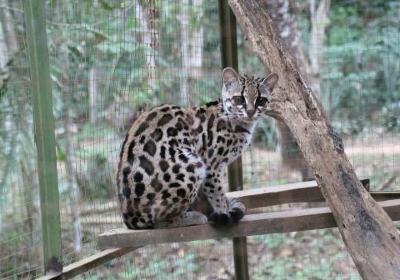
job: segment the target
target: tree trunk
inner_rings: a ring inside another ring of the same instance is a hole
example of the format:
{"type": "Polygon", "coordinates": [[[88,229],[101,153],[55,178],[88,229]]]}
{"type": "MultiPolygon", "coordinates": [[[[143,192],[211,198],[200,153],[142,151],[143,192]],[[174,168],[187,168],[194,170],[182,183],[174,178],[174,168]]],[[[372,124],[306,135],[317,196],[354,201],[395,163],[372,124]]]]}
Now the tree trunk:
{"type": "MultiPolygon", "coordinates": [[[[262,2],[264,10],[271,16],[282,40],[284,50],[292,56],[301,74],[309,81],[308,76],[310,72],[310,64],[304,50],[298,29],[297,16],[293,11],[294,11],[293,3],[289,0],[266,0],[262,2]]],[[[303,181],[313,180],[313,175],[300,150],[287,125],[282,121],[276,120],[277,133],[279,150],[283,166],[300,172],[303,181]]]]}
{"type": "Polygon", "coordinates": [[[188,104],[190,99],[190,92],[189,83],[190,75],[189,73],[190,69],[189,34],[189,0],[182,0],[180,6],[180,11],[178,15],[178,19],[180,23],[180,40],[181,44],[180,45],[182,60],[182,65],[180,77],[180,92],[178,101],[181,105],[188,104]]]}
{"type": "Polygon", "coordinates": [[[178,15],[178,20],[180,23],[180,47],[182,59],[182,68],[180,78],[180,89],[179,102],[184,105],[193,106],[194,101],[191,92],[191,82],[193,78],[200,77],[201,73],[203,49],[202,42],[203,44],[203,27],[190,27],[190,18],[192,15],[189,8],[193,7],[199,10],[196,17],[202,17],[201,9],[201,4],[202,0],[193,0],[191,4],[188,0],[182,0],[180,4],[180,12],[178,15]]]}
{"type": "Polygon", "coordinates": [[[5,7],[10,7],[8,1],[4,0],[2,0],[1,2],[0,0],[0,5],[3,6],[0,10],[0,21],[3,35],[6,46],[7,44],[8,54],[10,56],[12,56],[19,51],[19,44],[17,39],[16,28],[16,22],[9,10],[5,7]]]}
{"type": "Polygon", "coordinates": [[[156,10],[154,0],[145,0],[143,4],[140,3],[140,1],[133,1],[135,6],[136,13],[135,17],[138,22],[140,26],[140,31],[145,51],[144,55],[145,55],[147,70],[147,79],[148,87],[150,91],[155,88],[155,84],[157,77],[155,55],[159,45],[158,38],[159,33],[157,29],[156,10]]]}
{"type": "Polygon", "coordinates": [[[280,79],[276,88],[269,98],[268,110],[267,114],[282,120],[287,124],[300,147],[306,160],[313,171],[319,186],[332,211],[337,222],[340,233],[362,277],[367,280],[378,279],[392,280],[400,279],[400,252],[399,235],[396,228],[390,218],[363,187],[344,152],[343,144],[341,138],[326,121],[317,101],[288,55],[283,50],[279,36],[272,26],[272,20],[261,8],[258,2],[254,0],[229,0],[230,5],[246,36],[264,65],[279,75],[280,79]]]}
{"type": "Polygon", "coordinates": [[[316,11],[315,9],[316,5],[314,0],[310,0],[311,24],[311,33],[309,55],[310,61],[309,74],[309,78],[310,86],[313,92],[318,98],[322,98],[321,94],[320,81],[321,68],[323,64],[324,47],[325,37],[325,29],[329,22],[328,17],[330,6],[330,0],[321,0],[318,5],[316,11]]]}
{"type": "MultiPolygon", "coordinates": [[[[190,43],[191,43],[190,48],[190,56],[191,76],[198,78],[202,77],[203,53],[204,33],[204,29],[202,24],[198,26],[192,26],[190,34],[191,34],[190,43]]],[[[192,5],[197,9],[196,16],[198,18],[203,18],[204,7],[203,0],[192,0],[192,5]]]]}
{"type": "Polygon", "coordinates": [[[33,164],[31,166],[30,161],[27,166],[26,161],[19,160],[21,170],[22,178],[24,185],[30,187],[24,193],[24,203],[26,210],[28,223],[29,232],[31,241],[31,245],[35,247],[35,251],[38,257],[40,256],[39,244],[40,244],[40,226],[40,210],[38,188],[37,181],[31,179],[35,177],[36,169],[32,169],[32,166],[36,166],[33,164]]]}
{"type": "MultiPolygon", "coordinates": [[[[304,49],[303,43],[301,39],[299,30],[297,16],[295,12],[295,7],[293,7],[293,0],[263,0],[262,3],[263,9],[266,11],[273,21],[275,26],[276,26],[282,41],[283,46],[286,52],[287,52],[293,57],[300,72],[303,76],[307,76],[310,72],[310,64],[304,49]]],[[[308,81],[307,77],[306,79],[308,81]]]]}
{"type": "MultiPolygon", "coordinates": [[[[311,12],[311,26],[310,61],[306,55],[299,31],[296,11],[291,0],[264,0],[262,3],[263,8],[269,14],[278,30],[285,51],[289,53],[295,61],[300,72],[307,82],[309,82],[313,91],[316,96],[320,97],[320,72],[323,56],[323,49],[325,38],[325,31],[328,13],[330,4],[330,0],[321,0],[318,6],[317,12],[315,12],[315,1],[311,0],[309,4],[311,12]]],[[[301,174],[303,182],[313,179],[313,175],[289,129],[285,123],[277,120],[276,124],[278,133],[278,141],[280,148],[280,152],[283,165],[294,170],[298,170],[301,174]]]]}
{"type": "Polygon", "coordinates": [[[0,6],[2,6],[0,9],[0,23],[1,31],[3,36],[0,39],[0,90],[6,87],[7,82],[10,77],[10,69],[15,59],[16,54],[18,53],[20,48],[19,43],[17,37],[17,22],[13,16],[13,15],[8,9],[11,5],[8,1],[4,0],[0,0],[0,6]]]}
{"type": "Polygon", "coordinates": [[[88,82],[89,102],[89,115],[90,123],[95,126],[98,115],[97,109],[98,89],[97,71],[95,65],[93,65],[90,69],[89,67],[88,76],[88,82]]]}
{"type": "Polygon", "coordinates": [[[81,238],[81,224],[79,214],[79,204],[80,198],[79,189],[77,183],[75,179],[75,174],[74,169],[72,163],[74,159],[74,150],[72,146],[70,134],[70,116],[69,103],[70,101],[67,94],[65,94],[64,114],[65,148],[65,170],[69,195],[71,202],[71,215],[73,226],[74,236],[73,241],[75,254],[80,254],[82,245],[81,238]]]}
{"type": "MultiPolygon", "coordinates": [[[[73,232],[73,245],[75,257],[81,252],[82,244],[81,237],[82,235],[79,209],[80,193],[76,179],[73,163],[75,160],[75,152],[72,144],[71,133],[71,103],[72,105],[71,95],[68,89],[68,83],[71,79],[69,73],[70,69],[69,60],[69,54],[66,52],[62,54],[63,75],[61,81],[61,88],[63,104],[63,115],[64,141],[64,152],[65,176],[67,183],[68,194],[70,202],[70,214],[72,222],[73,232]]],[[[98,77],[95,63],[88,71],[89,112],[90,123],[95,125],[98,115],[97,107],[98,101],[98,77]]],[[[60,22],[67,23],[67,19],[65,14],[63,11],[68,10],[65,3],[60,1],[54,5],[55,10],[60,22]]],[[[67,34],[62,30],[60,34],[61,38],[68,38],[67,34]]],[[[61,44],[59,45],[59,49],[67,49],[62,46],[67,41],[61,40],[61,44]]]]}

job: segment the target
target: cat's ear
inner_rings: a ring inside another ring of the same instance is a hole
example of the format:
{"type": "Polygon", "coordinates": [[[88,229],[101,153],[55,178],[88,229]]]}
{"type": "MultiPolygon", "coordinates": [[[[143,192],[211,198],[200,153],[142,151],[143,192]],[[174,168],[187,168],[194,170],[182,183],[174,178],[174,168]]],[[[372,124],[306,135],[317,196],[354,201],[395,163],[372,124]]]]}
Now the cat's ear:
{"type": "Polygon", "coordinates": [[[222,72],[223,79],[223,83],[227,91],[230,91],[236,88],[239,82],[239,76],[237,72],[232,68],[230,67],[226,67],[228,68],[224,68],[222,72]]]}
{"type": "Polygon", "coordinates": [[[261,84],[262,88],[264,88],[268,89],[269,92],[267,93],[271,93],[273,90],[275,86],[279,79],[279,78],[278,74],[274,73],[273,73],[268,76],[269,77],[264,78],[264,79],[261,84]]]}

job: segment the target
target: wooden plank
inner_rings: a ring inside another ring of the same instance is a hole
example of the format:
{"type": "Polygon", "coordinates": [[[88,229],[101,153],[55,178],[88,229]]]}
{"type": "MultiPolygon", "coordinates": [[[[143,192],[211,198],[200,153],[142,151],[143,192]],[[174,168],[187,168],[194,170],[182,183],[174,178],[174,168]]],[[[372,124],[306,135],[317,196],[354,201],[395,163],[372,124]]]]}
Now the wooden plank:
{"type": "MultiPolygon", "coordinates": [[[[209,224],[190,227],[152,230],[138,230],[118,229],[112,230],[100,235],[98,241],[98,246],[102,249],[108,248],[151,245],[164,243],[181,242],[187,242],[197,240],[240,237],[266,234],[308,230],[335,227],[336,223],[331,211],[328,207],[280,212],[247,215],[237,224],[227,227],[217,227],[209,224]]],[[[381,202],[379,203],[394,221],[400,220],[400,199],[381,202]]]]}
{"type": "MultiPolygon", "coordinates": [[[[307,182],[295,183],[249,190],[231,192],[227,193],[227,197],[233,197],[238,198],[243,201],[247,208],[250,209],[279,205],[287,203],[312,202],[324,201],[324,199],[316,181],[309,181],[307,182]]],[[[105,224],[121,224],[123,220],[118,216],[108,216],[106,217],[98,215],[90,215],[81,217],[81,223],[86,225],[105,224]]],[[[384,192],[379,192],[370,194],[380,200],[384,200],[400,198],[400,193],[384,192]]],[[[115,207],[114,211],[118,211],[116,203],[107,203],[107,210],[113,209],[110,207],[115,207]]],[[[87,213],[95,213],[93,208],[86,208],[87,213]]],[[[362,180],[363,184],[367,184],[369,180],[362,180]]]]}
{"type": "MultiPolygon", "coordinates": [[[[296,183],[254,189],[227,193],[227,197],[233,197],[238,198],[245,204],[247,209],[251,209],[270,206],[279,205],[287,203],[312,202],[325,201],[320,189],[318,186],[316,180],[304,182],[296,183]]],[[[369,179],[360,180],[366,189],[369,187],[369,179]]]]}
{"type": "Polygon", "coordinates": [[[252,209],[262,207],[277,205],[288,203],[303,202],[308,202],[322,200],[323,198],[316,181],[305,182],[289,184],[279,186],[267,187],[256,189],[232,192],[226,194],[229,197],[233,197],[238,198],[246,205],[247,209],[252,209]]]}
{"type": "MultiPolygon", "coordinates": [[[[247,209],[251,209],[289,203],[310,202],[325,201],[318,186],[316,181],[309,181],[307,182],[296,183],[277,186],[267,187],[249,190],[231,192],[227,193],[227,197],[233,197],[238,198],[243,201],[247,208],[247,209]]],[[[123,220],[118,216],[108,216],[106,217],[98,215],[89,215],[81,218],[81,223],[86,225],[105,224],[121,224],[123,220]]],[[[380,192],[378,193],[371,193],[374,198],[375,196],[381,200],[385,200],[397,198],[400,198],[400,194],[392,193],[384,193],[380,192]]],[[[116,207],[113,211],[118,211],[116,202],[107,204],[107,209],[112,209],[108,207],[116,207]]],[[[88,212],[95,213],[91,207],[88,212]]]]}
{"type": "Polygon", "coordinates": [[[71,264],[67,266],[63,269],[62,273],[58,274],[46,275],[37,279],[38,280],[64,279],[70,279],[87,271],[91,269],[99,266],[111,260],[115,259],[138,249],[142,247],[140,246],[136,247],[124,248],[117,248],[107,249],[82,260],[71,264]]]}
{"type": "Polygon", "coordinates": [[[376,201],[380,201],[396,199],[400,199],[400,192],[389,192],[383,191],[385,192],[376,191],[378,192],[372,192],[370,193],[372,196],[376,201]]]}
{"type": "MultiPolygon", "coordinates": [[[[324,200],[316,181],[309,181],[307,182],[294,183],[260,188],[256,189],[232,192],[227,193],[227,196],[239,198],[245,203],[248,209],[270,206],[288,203],[325,201],[324,200]]],[[[105,212],[113,212],[118,211],[118,202],[116,201],[100,204],[100,202],[96,202],[92,205],[83,206],[80,211],[81,216],[88,216],[94,214],[99,214],[105,212]]],[[[392,192],[370,192],[373,197],[377,196],[379,200],[383,200],[400,198],[400,193],[392,192]]],[[[366,188],[368,189],[369,179],[361,180],[361,181],[366,188]]],[[[111,223],[110,221],[106,221],[106,223],[111,223]]],[[[92,221],[88,221],[89,224],[92,221]]]]}

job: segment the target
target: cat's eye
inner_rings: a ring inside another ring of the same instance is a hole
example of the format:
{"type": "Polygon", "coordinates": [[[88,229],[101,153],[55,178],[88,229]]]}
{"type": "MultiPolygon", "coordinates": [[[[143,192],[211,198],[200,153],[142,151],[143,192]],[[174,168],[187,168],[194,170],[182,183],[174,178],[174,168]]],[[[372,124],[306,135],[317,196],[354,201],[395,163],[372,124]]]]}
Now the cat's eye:
{"type": "Polygon", "coordinates": [[[236,96],[232,98],[233,103],[236,105],[243,105],[245,102],[245,98],[242,96],[236,96]]]}
{"type": "Polygon", "coordinates": [[[267,102],[268,101],[267,98],[259,97],[256,102],[256,105],[259,106],[264,106],[267,102]]]}

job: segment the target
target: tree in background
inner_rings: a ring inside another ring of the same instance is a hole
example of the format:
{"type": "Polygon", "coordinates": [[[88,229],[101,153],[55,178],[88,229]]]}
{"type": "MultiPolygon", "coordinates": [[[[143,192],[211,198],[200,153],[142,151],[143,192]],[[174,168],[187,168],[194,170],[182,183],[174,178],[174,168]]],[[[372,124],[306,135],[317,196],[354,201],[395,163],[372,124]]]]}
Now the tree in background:
{"type": "MultiPolygon", "coordinates": [[[[263,3],[264,8],[273,19],[287,52],[292,55],[299,69],[303,76],[310,85],[315,95],[319,97],[321,93],[320,86],[320,74],[323,57],[325,38],[325,31],[328,21],[328,16],[330,4],[330,0],[320,0],[318,4],[313,0],[308,0],[302,3],[302,7],[296,7],[294,1],[288,0],[264,0],[263,3]],[[310,24],[311,26],[308,56],[304,49],[304,45],[300,33],[297,13],[302,12],[298,9],[306,9],[308,6],[311,16],[310,24]]],[[[288,167],[301,172],[303,181],[309,180],[313,178],[313,174],[305,161],[301,152],[288,127],[282,121],[276,121],[278,134],[279,148],[281,155],[283,164],[288,167]]]]}
{"type": "Polygon", "coordinates": [[[15,13],[19,13],[12,1],[5,0],[1,0],[0,3],[1,8],[0,9],[0,23],[2,36],[0,38],[0,93],[6,86],[6,84],[10,77],[10,69],[16,58],[17,53],[20,51],[20,44],[18,41],[16,18],[15,13]]]}

